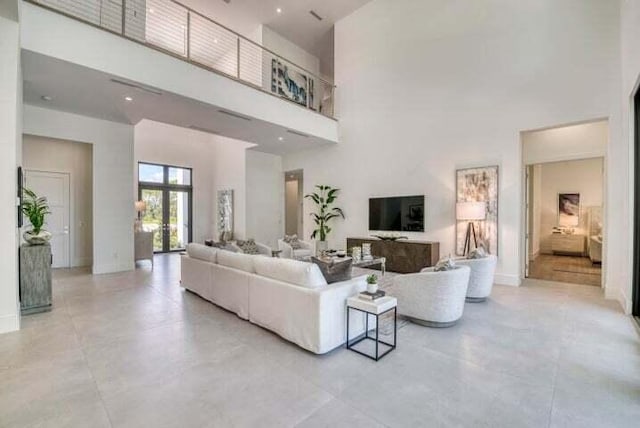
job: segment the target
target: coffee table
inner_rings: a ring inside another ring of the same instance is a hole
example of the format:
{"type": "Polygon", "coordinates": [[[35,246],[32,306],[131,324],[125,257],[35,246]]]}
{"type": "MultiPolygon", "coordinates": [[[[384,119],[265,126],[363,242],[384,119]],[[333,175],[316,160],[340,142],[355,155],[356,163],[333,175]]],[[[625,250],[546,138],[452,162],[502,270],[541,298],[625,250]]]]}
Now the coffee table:
{"type": "Polygon", "coordinates": [[[367,267],[379,265],[381,266],[381,273],[384,277],[386,269],[386,257],[377,257],[373,256],[373,257],[356,261],[356,260],[353,261],[352,266],[361,267],[367,267]]]}

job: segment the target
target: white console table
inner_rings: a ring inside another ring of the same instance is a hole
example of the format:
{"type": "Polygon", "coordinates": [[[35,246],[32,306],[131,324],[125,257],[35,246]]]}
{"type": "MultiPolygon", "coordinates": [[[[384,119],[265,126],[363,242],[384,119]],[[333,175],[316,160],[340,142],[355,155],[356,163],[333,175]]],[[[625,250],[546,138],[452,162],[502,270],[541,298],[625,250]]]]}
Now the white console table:
{"type": "Polygon", "coordinates": [[[551,249],[554,254],[566,254],[585,255],[585,236],[578,234],[556,234],[551,234],[551,249]]]}

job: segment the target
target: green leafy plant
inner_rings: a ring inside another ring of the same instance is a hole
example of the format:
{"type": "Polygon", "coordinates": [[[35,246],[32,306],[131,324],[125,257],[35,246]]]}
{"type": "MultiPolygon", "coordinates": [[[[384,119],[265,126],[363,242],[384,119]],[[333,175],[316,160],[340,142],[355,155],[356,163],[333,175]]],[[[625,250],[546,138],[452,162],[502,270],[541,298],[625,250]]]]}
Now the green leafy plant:
{"type": "Polygon", "coordinates": [[[48,202],[46,197],[38,197],[31,189],[24,188],[23,193],[22,212],[28,217],[32,227],[32,232],[36,235],[40,233],[45,222],[45,215],[50,214],[48,202]]]}
{"type": "Polygon", "coordinates": [[[341,208],[331,206],[335,201],[340,190],[326,185],[316,185],[317,191],[304,196],[314,201],[318,208],[318,212],[311,214],[317,227],[311,234],[312,239],[317,238],[321,241],[326,241],[327,235],[333,230],[328,226],[329,221],[337,217],[345,217],[341,208]]]}
{"type": "Polygon", "coordinates": [[[367,284],[377,284],[378,279],[377,275],[373,274],[369,275],[368,275],[366,279],[367,284]]]}

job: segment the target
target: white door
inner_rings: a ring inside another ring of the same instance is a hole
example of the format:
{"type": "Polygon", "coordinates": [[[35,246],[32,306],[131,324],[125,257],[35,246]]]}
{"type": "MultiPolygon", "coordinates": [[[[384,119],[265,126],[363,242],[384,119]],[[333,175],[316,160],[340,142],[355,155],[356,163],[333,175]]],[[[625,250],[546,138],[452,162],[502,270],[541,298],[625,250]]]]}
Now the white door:
{"type": "MultiPolygon", "coordinates": [[[[68,173],[59,173],[27,170],[25,174],[25,187],[33,191],[39,196],[43,196],[47,198],[51,213],[46,218],[45,229],[52,233],[51,246],[53,261],[52,268],[70,268],[70,177],[68,173]]],[[[29,222],[25,217],[25,223],[29,222]]],[[[26,227],[31,227],[27,223],[26,227]]]]}

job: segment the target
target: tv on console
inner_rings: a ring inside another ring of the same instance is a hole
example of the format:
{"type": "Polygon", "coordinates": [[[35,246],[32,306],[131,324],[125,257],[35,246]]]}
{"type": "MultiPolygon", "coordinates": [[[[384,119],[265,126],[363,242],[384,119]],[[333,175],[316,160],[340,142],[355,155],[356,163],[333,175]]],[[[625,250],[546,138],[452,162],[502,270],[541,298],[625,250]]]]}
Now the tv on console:
{"type": "Polygon", "coordinates": [[[376,231],[418,232],[424,232],[424,208],[425,198],[423,194],[419,196],[387,197],[381,198],[373,198],[369,199],[369,230],[376,231]]]}

